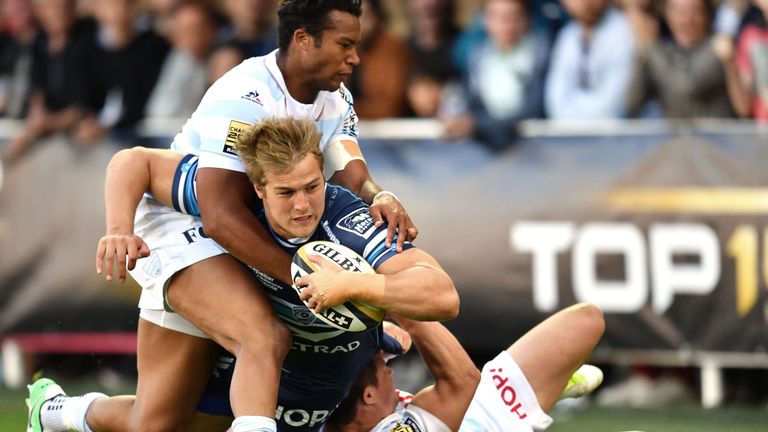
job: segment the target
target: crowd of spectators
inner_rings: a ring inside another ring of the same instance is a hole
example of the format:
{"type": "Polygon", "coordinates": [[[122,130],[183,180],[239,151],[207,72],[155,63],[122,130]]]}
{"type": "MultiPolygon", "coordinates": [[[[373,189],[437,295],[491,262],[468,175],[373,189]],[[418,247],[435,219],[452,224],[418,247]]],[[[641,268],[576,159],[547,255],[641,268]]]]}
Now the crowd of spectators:
{"type": "MultiPolygon", "coordinates": [[[[633,118],[752,118],[768,122],[768,0],[484,0],[462,27],[455,0],[406,0],[404,13],[410,28],[404,35],[390,30],[391,2],[363,0],[361,63],[347,84],[351,88],[360,118],[433,117],[443,122],[445,138],[476,138],[493,148],[503,148],[513,139],[519,120],[538,118],[574,120],[633,118]]],[[[107,137],[129,140],[137,124],[144,118],[183,118],[189,116],[212,81],[245,58],[265,54],[276,48],[276,0],[3,0],[0,25],[0,113],[7,118],[24,119],[24,130],[2,148],[4,160],[18,157],[41,136],[64,130],[85,146],[107,137]]]]}
{"type": "Polygon", "coordinates": [[[761,122],[768,121],[765,112],[768,54],[768,27],[764,18],[768,12],[768,0],[725,0],[718,2],[707,0],[563,0],[559,2],[514,0],[486,0],[480,13],[479,30],[466,30],[457,43],[459,65],[462,57],[470,59],[458,79],[466,107],[444,120],[446,136],[479,138],[494,148],[506,146],[513,140],[516,121],[528,118],[544,118],[560,120],[585,120],[639,118],[689,119],[694,118],[754,118],[761,122]],[[471,36],[476,42],[466,57],[466,43],[461,40],[472,32],[486,36],[471,36]]]}
{"type": "Polygon", "coordinates": [[[117,142],[132,143],[136,126],[145,118],[185,118],[193,112],[209,85],[224,73],[249,56],[266,54],[276,48],[275,10],[276,0],[225,0],[217,7],[213,2],[204,0],[103,0],[86,2],[75,0],[4,0],[0,25],[0,112],[4,118],[23,120],[23,128],[2,149],[3,160],[10,162],[24,154],[39,138],[57,132],[68,132],[80,146],[90,146],[108,137],[117,142]]]}

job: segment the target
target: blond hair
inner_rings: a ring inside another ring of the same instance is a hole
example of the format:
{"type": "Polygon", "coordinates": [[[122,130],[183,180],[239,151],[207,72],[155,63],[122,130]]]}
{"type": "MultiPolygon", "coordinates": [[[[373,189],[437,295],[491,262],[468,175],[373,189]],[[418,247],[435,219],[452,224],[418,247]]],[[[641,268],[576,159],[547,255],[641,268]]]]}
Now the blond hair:
{"type": "Polygon", "coordinates": [[[239,137],[234,146],[245,166],[246,172],[253,183],[259,186],[264,186],[266,173],[270,172],[281,174],[288,172],[299,162],[309,155],[313,155],[322,170],[324,159],[320,147],[321,134],[313,123],[304,118],[280,118],[264,119],[244,131],[239,137]]]}

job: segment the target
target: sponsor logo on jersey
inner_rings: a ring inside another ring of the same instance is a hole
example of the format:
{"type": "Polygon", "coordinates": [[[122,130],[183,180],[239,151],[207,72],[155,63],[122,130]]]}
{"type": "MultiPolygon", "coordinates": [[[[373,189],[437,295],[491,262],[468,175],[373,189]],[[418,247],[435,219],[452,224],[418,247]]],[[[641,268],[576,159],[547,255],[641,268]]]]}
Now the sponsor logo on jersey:
{"type": "Polygon", "coordinates": [[[223,152],[238,156],[234,147],[239,137],[245,130],[251,126],[250,124],[234,120],[231,120],[228,127],[227,134],[224,145],[223,152]]]}
{"type": "Polygon", "coordinates": [[[206,239],[210,238],[205,234],[202,226],[197,226],[182,232],[182,234],[185,238],[189,245],[202,238],[206,239]]]}
{"type": "Polygon", "coordinates": [[[358,122],[358,119],[357,115],[353,109],[350,109],[342,124],[341,133],[353,137],[357,138],[357,131],[356,127],[358,122]]]}
{"type": "Polygon", "coordinates": [[[292,308],[292,314],[295,321],[301,324],[306,325],[311,324],[316,318],[314,314],[305,306],[298,306],[294,305],[292,308]]]}
{"type": "Polygon", "coordinates": [[[341,243],[340,241],[332,230],[328,222],[329,221],[324,220],[322,224],[322,227],[328,237],[329,240],[335,243],[341,243]]]}
{"type": "Polygon", "coordinates": [[[259,93],[258,92],[254,90],[241,97],[241,99],[243,99],[263,106],[263,104],[261,101],[259,97],[259,93]]]}
{"type": "Polygon", "coordinates": [[[347,344],[341,345],[319,345],[303,343],[294,341],[292,345],[292,349],[302,352],[307,352],[329,354],[344,353],[348,353],[353,351],[360,347],[361,343],[360,341],[353,341],[347,344]]]}
{"type": "Polygon", "coordinates": [[[327,308],[322,311],[321,315],[326,318],[326,319],[335,323],[340,327],[346,330],[348,330],[353,322],[352,318],[337,311],[333,309],[327,308]]]}
{"type": "Polygon", "coordinates": [[[387,432],[417,432],[422,430],[415,424],[408,424],[411,423],[415,423],[411,419],[407,419],[404,423],[399,421],[391,425],[391,429],[388,429],[387,432]]]}
{"type": "Polygon", "coordinates": [[[349,91],[342,85],[339,89],[339,94],[344,101],[350,105],[353,105],[353,102],[352,97],[349,91]]]}
{"type": "Polygon", "coordinates": [[[518,401],[517,396],[518,398],[517,390],[512,386],[513,382],[510,382],[509,374],[504,372],[503,368],[491,368],[488,373],[490,373],[493,384],[499,392],[498,395],[504,405],[509,408],[509,412],[515,414],[518,418],[522,420],[526,418],[525,407],[522,406],[522,401],[518,401]]]}
{"type": "Polygon", "coordinates": [[[287,288],[285,285],[258,269],[254,267],[249,265],[249,267],[254,273],[259,280],[265,287],[274,291],[281,291],[287,288]]]}
{"type": "Polygon", "coordinates": [[[337,222],[336,226],[341,229],[355,234],[366,239],[368,239],[375,230],[374,222],[367,208],[360,208],[350,213],[337,222]]]}
{"type": "Polygon", "coordinates": [[[278,421],[282,421],[292,427],[300,427],[305,426],[312,427],[323,424],[330,413],[330,411],[326,410],[292,409],[287,409],[283,405],[278,405],[276,411],[275,419],[278,421]]]}
{"type": "Polygon", "coordinates": [[[406,431],[421,432],[422,430],[421,428],[415,420],[411,418],[409,418],[405,420],[405,424],[404,427],[408,428],[402,430],[406,431]]]}

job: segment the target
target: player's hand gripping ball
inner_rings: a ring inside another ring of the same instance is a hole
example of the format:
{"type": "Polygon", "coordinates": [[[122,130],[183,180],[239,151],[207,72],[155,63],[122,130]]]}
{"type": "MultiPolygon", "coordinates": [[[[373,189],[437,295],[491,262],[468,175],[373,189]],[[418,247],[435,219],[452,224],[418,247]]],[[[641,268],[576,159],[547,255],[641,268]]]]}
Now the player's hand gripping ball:
{"type": "MultiPolygon", "coordinates": [[[[298,287],[295,282],[299,278],[319,270],[318,266],[309,259],[309,255],[316,255],[336,264],[346,271],[362,273],[374,273],[373,268],[358,254],[345,246],[327,241],[314,241],[304,245],[294,254],[291,267],[291,272],[294,283],[292,286],[299,295],[304,287],[298,287]]],[[[361,302],[349,301],[342,304],[325,309],[320,313],[315,313],[316,317],[328,325],[345,331],[356,332],[364,332],[376,327],[384,318],[386,311],[378,309],[361,302]]],[[[305,300],[305,305],[309,306],[305,300]]]]}

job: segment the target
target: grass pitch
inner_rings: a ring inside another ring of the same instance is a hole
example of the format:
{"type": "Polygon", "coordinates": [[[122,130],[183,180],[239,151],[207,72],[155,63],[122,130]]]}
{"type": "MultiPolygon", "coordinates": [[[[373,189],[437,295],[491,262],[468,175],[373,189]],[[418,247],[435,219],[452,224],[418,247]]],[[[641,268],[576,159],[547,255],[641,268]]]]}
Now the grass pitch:
{"type": "MultiPolygon", "coordinates": [[[[752,407],[727,407],[710,410],[706,410],[696,407],[681,407],[657,409],[605,408],[592,405],[584,409],[568,411],[557,410],[553,415],[555,423],[547,432],[607,432],[630,431],[659,432],[768,432],[768,406],[752,407]]],[[[0,387],[0,432],[21,432],[25,430],[27,413],[24,400],[27,395],[26,390],[10,390],[0,387]]],[[[69,394],[78,394],[88,391],[104,391],[108,393],[115,393],[90,384],[62,382],[69,394]]],[[[126,389],[118,393],[130,393],[133,389],[126,389]]]]}
{"type": "Polygon", "coordinates": [[[763,432],[768,431],[768,407],[729,407],[707,410],[697,407],[680,407],[656,409],[608,408],[592,406],[582,411],[565,413],[557,412],[553,415],[555,422],[548,432],[606,432],[629,431],[662,432],[763,432]]]}

